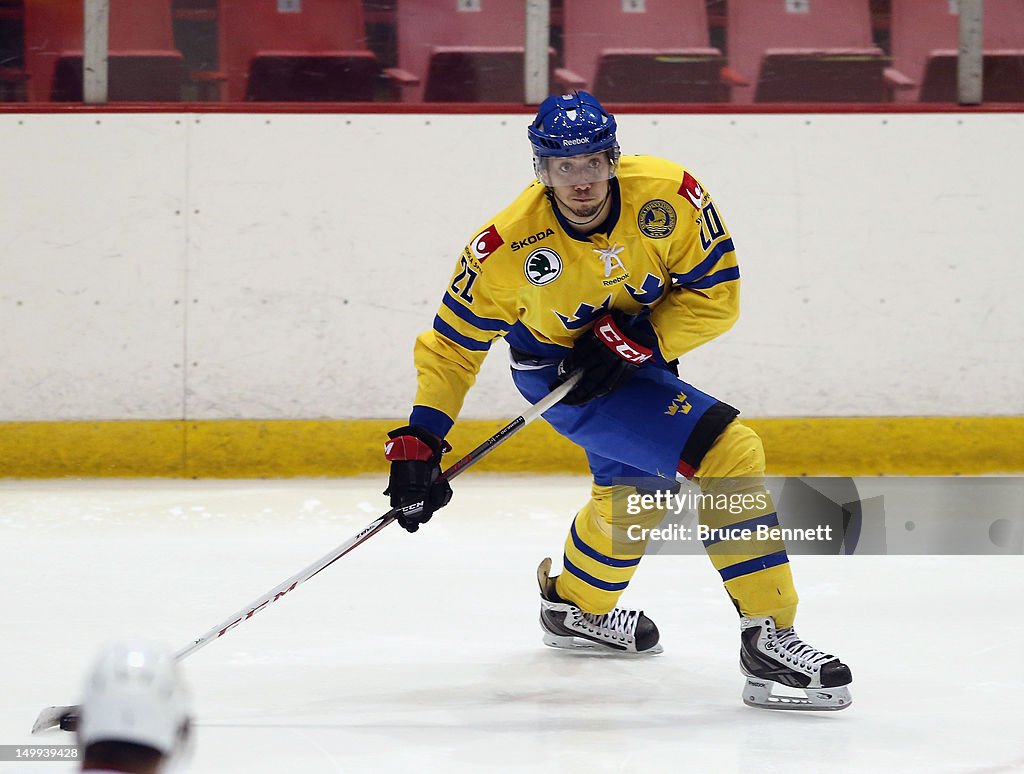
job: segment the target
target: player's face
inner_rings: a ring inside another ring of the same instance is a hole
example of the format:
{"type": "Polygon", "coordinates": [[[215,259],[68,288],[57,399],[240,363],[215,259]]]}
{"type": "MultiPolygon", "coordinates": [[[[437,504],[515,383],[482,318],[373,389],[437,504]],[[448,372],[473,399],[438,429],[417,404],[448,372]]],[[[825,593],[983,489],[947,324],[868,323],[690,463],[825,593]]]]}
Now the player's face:
{"type": "Polygon", "coordinates": [[[546,164],[547,179],[545,183],[555,188],[597,183],[603,181],[607,181],[612,175],[612,168],[606,152],[602,151],[595,153],[563,158],[548,158],[546,164]]]}
{"type": "Polygon", "coordinates": [[[605,151],[591,154],[564,158],[551,158],[547,160],[546,165],[544,182],[552,188],[556,199],[561,207],[578,218],[590,218],[597,214],[607,203],[610,183],[609,179],[614,171],[605,151]]]}

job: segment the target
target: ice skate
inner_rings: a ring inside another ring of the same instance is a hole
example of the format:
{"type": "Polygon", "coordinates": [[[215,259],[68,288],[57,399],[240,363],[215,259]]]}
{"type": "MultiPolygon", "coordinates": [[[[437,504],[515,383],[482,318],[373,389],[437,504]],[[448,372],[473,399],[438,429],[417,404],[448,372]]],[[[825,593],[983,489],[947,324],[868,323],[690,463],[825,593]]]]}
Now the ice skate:
{"type": "Polygon", "coordinates": [[[742,699],[748,706],[773,709],[837,711],[849,707],[852,702],[848,687],[852,680],[850,669],[837,658],[814,648],[799,639],[793,628],[777,628],[772,617],[741,618],[741,646],[740,657],[741,669],[747,677],[742,699]]]}
{"type": "Polygon", "coordinates": [[[541,602],[540,623],[544,633],[543,642],[550,647],[569,649],[584,649],[589,651],[638,655],[651,655],[661,653],[663,649],[659,642],[659,632],[654,622],[641,611],[616,608],[609,613],[601,615],[585,613],[575,605],[560,599],[555,592],[555,579],[549,577],[551,560],[547,557],[538,567],[538,582],[540,586],[541,602]]]}

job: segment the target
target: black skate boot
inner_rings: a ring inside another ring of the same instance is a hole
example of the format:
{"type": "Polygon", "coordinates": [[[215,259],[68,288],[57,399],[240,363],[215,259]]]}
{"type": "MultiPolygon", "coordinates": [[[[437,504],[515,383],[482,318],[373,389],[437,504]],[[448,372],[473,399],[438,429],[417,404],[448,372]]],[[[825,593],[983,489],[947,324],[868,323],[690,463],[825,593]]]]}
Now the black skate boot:
{"type": "Polygon", "coordinates": [[[544,559],[537,570],[541,596],[540,624],[544,632],[543,643],[552,647],[568,649],[588,649],[595,652],[601,651],[644,655],[661,653],[663,649],[659,642],[659,633],[655,623],[642,612],[617,608],[609,613],[601,615],[585,613],[577,606],[559,598],[555,591],[555,578],[550,578],[551,559],[544,559]]]}
{"type": "Polygon", "coordinates": [[[773,709],[820,710],[839,710],[847,708],[852,702],[847,686],[853,681],[850,669],[837,658],[814,648],[800,640],[793,628],[777,628],[772,617],[745,618],[741,618],[741,646],[740,657],[741,669],[747,677],[742,700],[749,706],[773,709]],[[790,692],[799,695],[773,694],[773,688],[777,685],[798,690],[790,692]]]}

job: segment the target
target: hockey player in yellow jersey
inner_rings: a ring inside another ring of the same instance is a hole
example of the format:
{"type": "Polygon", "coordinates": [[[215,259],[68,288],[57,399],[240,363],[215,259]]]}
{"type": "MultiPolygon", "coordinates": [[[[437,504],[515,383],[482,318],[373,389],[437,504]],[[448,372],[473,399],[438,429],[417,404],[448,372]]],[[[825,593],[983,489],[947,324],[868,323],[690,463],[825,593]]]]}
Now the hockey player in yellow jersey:
{"type": "Polygon", "coordinates": [[[565,398],[543,415],[556,430],[585,449],[593,477],[591,497],[571,522],[558,577],[549,577],[550,559],[538,569],[544,642],[555,647],[587,647],[643,655],[662,651],[657,626],[644,612],[616,606],[645,553],[644,528],[657,527],[665,512],[652,506],[624,508],[625,502],[644,502],[636,485],[658,489],[692,481],[706,495],[699,519],[711,536],[703,544],[741,618],[741,668],[747,677],[743,701],[758,707],[835,710],[849,706],[850,671],[840,660],[799,640],[793,626],[798,601],[783,541],[774,536],[760,541],[732,539],[743,528],[778,528],[778,520],[764,484],[765,457],[759,437],[736,418],[739,411],[677,377],[677,359],[728,330],[739,316],[739,270],[733,241],[717,205],[698,178],[683,166],[660,158],[620,155],[615,120],[590,93],[578,92],[546,99],[528,130],[537,180],[477,232],[460,255],[431,328],[418,338],[413,352],[419,383],[408,425],[390,432],[385,455],[391,463],[391,506],[404,508],[398,522],[412,533],[450,500],[452,491],[439,472],[445,441],[486,354],[500,337],[508,343],[514,383],[532,404],[577,372],[582,376],[565,398]],[[781,701],[771,692],[776,683],[804,689],[804,698],[781,701]]]}

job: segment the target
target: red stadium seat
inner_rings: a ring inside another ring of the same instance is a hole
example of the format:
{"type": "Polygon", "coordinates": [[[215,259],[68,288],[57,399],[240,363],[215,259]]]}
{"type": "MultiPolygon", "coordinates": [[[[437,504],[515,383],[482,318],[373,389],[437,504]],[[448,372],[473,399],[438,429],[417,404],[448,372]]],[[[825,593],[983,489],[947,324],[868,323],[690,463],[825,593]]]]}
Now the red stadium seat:
{"type": "Polygon", "coordinates": [[[721,83],[721,69],[724,64],[723,52],[710,46],[706,0],[650,0],[630,6],[621,0],[563,0],[563,50],[565,67],[555,72],[561,86],[586,88],[606,102],[707,102],[724,100],[728,93],[721,83]]]}
{"type": "Polygon", "coordinates": [[[24,66],[23,45],[23,21],[24,13],[20,2],[15,3],[10,0],[0,0],[0,102],[9,101],[23,101],[27,98],[26,89],[29,75],[24,66]]]}
{"type": "MultiPolygon", "coordinates": [[[[959,41],[959,18],[956,5],[948,0],[892,0],[891,31],[893,67],[890,73],[895,84],[906,78],[910,86],[896,97],[902,101],[957,102],[957,60],[959,41]]],[[[983,102],[1024,102],[1024,0],[985,0],[983,7],[983,102]]]]}
{"type": "MultiPolygon", "coordinates": [[[[184,71],[182,54],[174,47],[170,0],[110,0],[108,34],[108,101],[180,101],[184,71]]],[[[34,101],[81,101],[83,97],[83,3],[69,0],[25,0],[24,11],[25,53],[26,69],[29,74],[29,98],[34,101]]]]}
{"type": "Polygon", "coordinates": [[[221,0],[219,10],[221,61],[226,80],[226,100],[234,101],[369,101],[374,99],[381,74],[378,58],[368,47],[361,0],[221,0]]]}
{"type": "Polygon", "coordinates": [[[396,25],[398,44],[398,66],[387,71],[401,90],[401,98],[410,101],[444,102],[524,102],[524,60],[525,12],[523,3],[497,0],[399,0],[396,11],[396,25]]]}
{"type": "Polygon", "coordinates": [[[753,86],[734,88],[733,102],[877,102],[887,98],[883,72],[888,62],[883,51],[873,43],[869,0],[728,0],[726,29],[727,53],[730,67],[753,86]]]}

